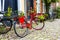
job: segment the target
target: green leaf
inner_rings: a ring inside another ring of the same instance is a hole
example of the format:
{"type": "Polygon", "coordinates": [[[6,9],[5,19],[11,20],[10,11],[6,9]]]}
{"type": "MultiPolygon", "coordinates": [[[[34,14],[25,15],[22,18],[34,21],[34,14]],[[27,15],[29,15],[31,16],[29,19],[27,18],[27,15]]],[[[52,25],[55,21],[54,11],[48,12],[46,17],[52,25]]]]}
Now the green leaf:
{"type": "Polygon", "coordinates": [[[38,16],[39,19],[44,20],[45,19],[44,15],[42,15],[38,16]]]}
{"type": "Polygon", "coordinates": [[[12,8],[10,7],[8,7],[8,9],[7,13],[3,14],[6,16],[10,17],[12,12],[12,8]]]}

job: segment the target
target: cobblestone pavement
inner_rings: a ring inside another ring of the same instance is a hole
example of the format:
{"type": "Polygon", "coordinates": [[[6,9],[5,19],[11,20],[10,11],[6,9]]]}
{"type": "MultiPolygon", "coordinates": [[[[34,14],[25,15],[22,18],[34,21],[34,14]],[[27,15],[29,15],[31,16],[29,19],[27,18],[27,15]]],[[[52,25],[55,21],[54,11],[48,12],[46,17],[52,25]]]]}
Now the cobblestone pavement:
{"type": "Polygon", "coordinates": [[[0,40],[60,40],[60,19],[56,19],[52,22],[46,21],[45,23],[45,27],[41,30],[31,30],[33,31],[29,33],[31,34],[29,34],[23,38],[20,38],[15,35],[14,31],[11,31],[6,34],[2,35],[0,35],[0,40]]]}

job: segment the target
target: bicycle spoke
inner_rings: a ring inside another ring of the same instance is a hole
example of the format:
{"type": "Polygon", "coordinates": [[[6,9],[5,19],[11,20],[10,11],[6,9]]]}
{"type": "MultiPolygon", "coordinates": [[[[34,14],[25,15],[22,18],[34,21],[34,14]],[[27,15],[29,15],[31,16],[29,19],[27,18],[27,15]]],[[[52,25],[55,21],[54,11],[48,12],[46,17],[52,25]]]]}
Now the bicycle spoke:
{"type": "Polygon", "coordinates": [[[27,31],[28,31],[26,27],[24,28],[23,29],[22,25],[15,23],[14,25],[15,27],[14,28],[15,34],[19,37],[23,37],[27,35],[27,31]]]}

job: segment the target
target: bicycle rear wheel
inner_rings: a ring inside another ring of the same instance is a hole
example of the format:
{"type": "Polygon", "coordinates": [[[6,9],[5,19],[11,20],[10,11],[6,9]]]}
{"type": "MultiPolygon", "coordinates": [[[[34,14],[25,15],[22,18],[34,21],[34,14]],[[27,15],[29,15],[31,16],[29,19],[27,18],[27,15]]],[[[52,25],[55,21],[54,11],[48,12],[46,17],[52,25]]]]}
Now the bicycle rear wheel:
{"type": "Polygon", "coordinates": [[[37,20],[36,22],[32,22],[32,28],[36,30],[42,30],[43,29],[45,24],[43,20],[42,22],[37,20]]]}
{"type": "Polygon", "coordinates": [[[17,22],[14,23],[14,28],[15,34],[19,37],[23,38],[24,37],[28,34],[28,28],[27,27],[23,28],[22,29],[22,25],[21,25],[17,22]]]}
{"type": "Polygon", "coordinates": [[[0,34],[5,34],[11,30],[12,26],[12,21],[10,20],[2,20],[0,23],[0,34]]]}

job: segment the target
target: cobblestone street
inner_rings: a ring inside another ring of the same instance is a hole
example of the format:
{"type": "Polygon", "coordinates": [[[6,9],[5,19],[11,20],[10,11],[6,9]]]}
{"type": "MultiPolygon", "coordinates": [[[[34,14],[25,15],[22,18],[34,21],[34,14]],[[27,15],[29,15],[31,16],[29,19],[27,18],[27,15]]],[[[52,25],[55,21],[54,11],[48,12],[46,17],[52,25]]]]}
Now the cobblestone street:
{"type": "Polygon", "coordinates": [[[32,33],[30,30],[30,34],[29,34],[23,38],[20,38],[15,35],[14,31],[11,31],[6,34],[0,35],[0,40],[6,40],[4,39],[9,40],[60,40],[60,19],[56,19],[52,22],[48,21],[45,21],[45,27],[41,30],[32,30],[32,33]]]}

